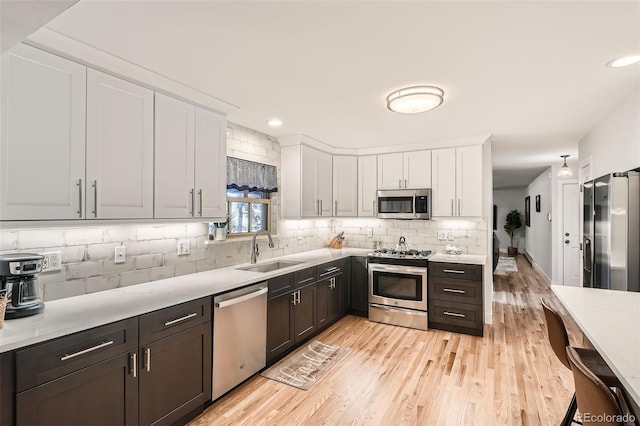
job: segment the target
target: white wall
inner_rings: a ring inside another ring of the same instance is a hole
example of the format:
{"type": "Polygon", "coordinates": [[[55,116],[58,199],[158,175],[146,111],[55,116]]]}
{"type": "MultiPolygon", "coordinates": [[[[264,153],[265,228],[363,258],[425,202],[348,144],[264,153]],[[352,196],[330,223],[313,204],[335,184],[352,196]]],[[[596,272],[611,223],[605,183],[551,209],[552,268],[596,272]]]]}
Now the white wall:
{"type": "MultiPolygon", "coordinates": [[[[525,190],[524,196],[530,196],[530,227],[524,226],[525,230],[525,248],[527,252],[533,260],[534,266],[545,278],[549,282],[551,282],[552,270],[552,222],[548,220],[548,215],[552,213],[553,203],[551,168],[541,173],[525,190]],[[536,195],[540,195],[541,199],[541,212],[535,212],[535,199],[536,195]]],[[[523,217],[524,215],[524,199],[523,201],[523,217]]]]}
{"type": "Polygon", "coordinates": [[[620,172],[640,167],[640,89],[633,91],[629,98],[598,124],[586,135],[579,141],[579,157],[581,161],[591,157],[591,175],[595,178],[611,172],[620,172]]]}
{"type": "Polygon", "coordinates": [[[518,210],[523,218],[523,227],[515,231],[518,241],[516,244],[516,237],[514,237],[514,242],[520,253],[525,249],[524,210],[525,187],[518,189],[501,189],[493,191],[493,204],[497,206],[497,229],[496,234],[500,242],[500,248],[501,252],[506,252],[511,243],[510,236],[504,229],[507,214],[513,210],[518,210]]]}

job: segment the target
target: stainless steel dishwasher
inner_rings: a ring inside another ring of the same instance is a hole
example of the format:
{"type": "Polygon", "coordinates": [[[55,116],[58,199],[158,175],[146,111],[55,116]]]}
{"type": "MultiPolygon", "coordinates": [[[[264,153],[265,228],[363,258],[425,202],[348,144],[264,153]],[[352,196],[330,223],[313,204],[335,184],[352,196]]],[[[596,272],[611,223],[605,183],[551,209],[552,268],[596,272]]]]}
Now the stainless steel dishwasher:
{"type": "Polygon", "coordinates": [[[216,399],[266,366],[267,291],[268,292],[267,282],[262,282],[257,284],[214,297],[214,304],[213,373],[213,385],[212,400],[216,399]]]}

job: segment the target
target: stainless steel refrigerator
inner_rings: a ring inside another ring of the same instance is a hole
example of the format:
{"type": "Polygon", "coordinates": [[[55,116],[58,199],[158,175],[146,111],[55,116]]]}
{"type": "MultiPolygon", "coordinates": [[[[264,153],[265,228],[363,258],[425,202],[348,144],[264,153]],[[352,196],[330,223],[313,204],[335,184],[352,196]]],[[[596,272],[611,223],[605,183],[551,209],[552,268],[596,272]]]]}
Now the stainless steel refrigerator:
{"type": "Polygon", "coordinates": [[[583,239],[583,286],[628,291],[640,291],[640,173],[633,171],[606,175],[584,184],[583,189],[584,198],[583,213],[584,222],[583,239]]]}

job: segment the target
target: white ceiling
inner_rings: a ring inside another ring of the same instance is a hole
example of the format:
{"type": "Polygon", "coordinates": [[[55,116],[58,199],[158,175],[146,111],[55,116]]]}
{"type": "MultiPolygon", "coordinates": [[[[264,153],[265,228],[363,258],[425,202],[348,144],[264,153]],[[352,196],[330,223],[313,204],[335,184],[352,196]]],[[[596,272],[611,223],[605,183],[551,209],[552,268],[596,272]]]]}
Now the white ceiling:
{"type": "Polygon", "coordinates": [[[82,1],[49,23],[47,27],[239,107],[228,120],[276,136],[304,134],[338,148],[360,148],[429,142],[485,134],[493,134],[494,188],[525,186],[547,166],[560,162],[560,154],[577,155],[578,140],[640,85],[640,65],[615,70],[604,66],[610,60],[621,55],[640,52],[640,1],[592,1],[532,2],[498,1],[485,2],[317,1],[82,1]],[[401,115],[387,111],[384,100],[391,90],[414,84],[435,84],[445,90],[445,103],[433,111],[415,115],[401,115]],[[276,115],[285,122],[279,130],[270,129],[265,122],[276,115]]]}

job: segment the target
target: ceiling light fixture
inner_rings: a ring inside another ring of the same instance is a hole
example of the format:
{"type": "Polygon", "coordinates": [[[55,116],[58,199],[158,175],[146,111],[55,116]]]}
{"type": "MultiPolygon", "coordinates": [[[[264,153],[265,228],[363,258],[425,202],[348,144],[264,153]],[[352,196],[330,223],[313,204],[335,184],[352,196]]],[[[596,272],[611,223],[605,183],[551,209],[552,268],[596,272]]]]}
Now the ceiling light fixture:
{"type": "Polygon", "coordinates": [[[632,55],[628,56],[617,58],[607,63],[607,66],[615,68],[624,67],[630,65],[636,64],[636,63],[640,62],[640,55],[632,55]]]}
{"type": "Polygon", "coordinates": [[[559,172],[558,171],[558,176],[561,177],[569,177],[573,175],[572,171],[567,164],[566,159],[571,156],[569,155],[561,155],[560,157],[564,159],[564,163],[559,172]]]}
{"type": "Polygon", "coordinates": [[[277,128],[281,127],[283,123],[281,119],[277,118],[272,118],[267,121],[267,123],[268,125],[273,128],[277,128]]]}
{"type": "Polygon", "coordinates": [[[387,108],[394,112],[410,114],[424,112],[435,108],[442,104],[444,100],[443,98],[444,94],[443,90],[434,86],[412,86],[395,91],[387,96],[387,108]]]}

